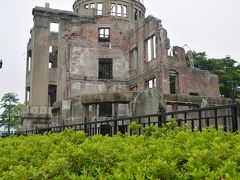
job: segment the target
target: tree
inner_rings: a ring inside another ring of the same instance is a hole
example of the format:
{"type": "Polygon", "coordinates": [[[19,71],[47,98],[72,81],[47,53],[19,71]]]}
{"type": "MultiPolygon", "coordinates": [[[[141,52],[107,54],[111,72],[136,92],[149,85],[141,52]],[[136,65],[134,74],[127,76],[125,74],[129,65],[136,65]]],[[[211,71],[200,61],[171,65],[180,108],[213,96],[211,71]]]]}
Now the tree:
{"type": "Polygon", "coordinates": [[[10,129],[11,127],[18,128],[21,124],[20,112],[21,110],[22,104],[19,103],[19,100],[16,94],[14,93],[5,93],[1,99],[1,102],[0,109],[3,109],[3,111],[1,115],[0,116],[0,127],[3,126],[7,126],[8,128],[8,133],[10,133],[10,129]]]}
{"type": "Polygon", "coordinates": [[[206,53],[204,52],[193,52],[193,56],[194,62],[195,67],[199,68],[203,70],[207,70],[214,74],[219,75],[220,91],[222,97],[229,98],[233,99],[240,98],[240,65],[233,59],[229,56],[227,56],[224,58],[216,59],[214,58],[208,59],[206,53]]]}

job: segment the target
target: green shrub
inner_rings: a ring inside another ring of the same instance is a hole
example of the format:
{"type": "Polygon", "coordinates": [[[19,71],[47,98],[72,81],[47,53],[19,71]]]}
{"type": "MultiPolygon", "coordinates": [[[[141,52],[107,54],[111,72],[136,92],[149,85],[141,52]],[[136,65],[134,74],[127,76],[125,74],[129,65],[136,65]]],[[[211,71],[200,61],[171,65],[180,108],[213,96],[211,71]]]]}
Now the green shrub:
{"type": "Polygon", "coordinates": [[[90,179],[156,179],[239,179],[240,175],[240,139],[239,134],[225,133],[220,130],[215,130],[211,127],[200,132],[193,132],[187,128],[177,128],[173,121],[168,124],[159,129],[154,126],[145,127],[145,136],[136,136],[122,135],[118,134],[113,137],[108,137],[99,135],[91,137],[87,137],[83,132],[75,132],[68,129],[61,133],[57,134],[32,135],[25,137],[16,137],[12,136],[4,139],[0,139],[0,179],[90,179]]]}
{"type": "Polygon", "coordinates": [[[138,135],[139,134],[139,130],[141,127],[141,125],[134,121],[132,121],[129,125],[130,130],[132,131],[132,135],[138,135]]]}

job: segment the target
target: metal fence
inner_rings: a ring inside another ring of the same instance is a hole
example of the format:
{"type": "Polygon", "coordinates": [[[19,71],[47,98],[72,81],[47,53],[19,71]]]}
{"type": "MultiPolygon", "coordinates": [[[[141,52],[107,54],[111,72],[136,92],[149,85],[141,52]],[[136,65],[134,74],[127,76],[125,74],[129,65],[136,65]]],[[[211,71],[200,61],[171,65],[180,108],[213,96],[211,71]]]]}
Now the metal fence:
{"type": "Polygon", "coordinates": [[[111,136],[119,132],[123,133],[127,133],[131,134],[131,131],[128,125],[133,121],[137,122],[140,126],[139,130],[139,134],[142,134],[144,132],[144,128],[151,125],[154,125],[158,127],[161,127],[172,119],[174,118],[179,126],[187,125],[193,130],[203,131],[201,130],[206,127],[212,126],[217,129],[222,126],[225,132],[236,132],[239,128],[240,123],[238,122],[240,119],[239,117],[240,113],[240,104],[232,104],[230,105],[218,106],[180,111],[172,112],[164,112],[160,113],[141,116],[135,116],[123,118],[116,118],[98,121],[97,119],[93,121],[80,124],[67,125],[45,128],[37,128],[33,130],[19,131],[21,132],[15,132],[15,135],[41,134],[48,132],[58,133],[62,131],[67,128],[73,129],[75,131],[83,131],[90,136],[96,135],[98,134],[107,135],[107,134],[111,136]]]}

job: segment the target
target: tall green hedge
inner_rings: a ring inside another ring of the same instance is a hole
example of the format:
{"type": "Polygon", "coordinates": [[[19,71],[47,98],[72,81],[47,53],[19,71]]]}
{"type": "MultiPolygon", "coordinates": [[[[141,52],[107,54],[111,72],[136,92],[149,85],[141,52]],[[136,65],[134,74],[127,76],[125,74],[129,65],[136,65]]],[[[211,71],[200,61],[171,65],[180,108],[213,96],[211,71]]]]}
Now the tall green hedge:
{"type": "Polygon", "coordinates": [[[221,130],[217,131],[212,128],[204,129],[203,132],[193,132],[187,128],[174,128],[171,126],[166,126],[161,129],[150,127],[146,129],[146,134],[141,136],[131,136],[118,134],[113,137],[101,136],[88,137],[82,132],[74,132],[70,130],[66,130],[59,134],[32,135],[25,137],[17,137],[13,136],[5,139],[0,139],[0,179],[81,179],[85,180],[90,179],[117,179],[121,180],[128,179],[239,179],[240,175],[240,136],[237,134],[221,132],[221,130]]]}

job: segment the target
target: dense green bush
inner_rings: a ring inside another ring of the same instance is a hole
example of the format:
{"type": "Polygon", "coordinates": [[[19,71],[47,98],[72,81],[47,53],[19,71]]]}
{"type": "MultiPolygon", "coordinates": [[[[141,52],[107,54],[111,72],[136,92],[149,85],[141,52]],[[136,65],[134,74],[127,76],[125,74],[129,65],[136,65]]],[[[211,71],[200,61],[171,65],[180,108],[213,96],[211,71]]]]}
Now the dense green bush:
{"type": "Polygon", "coordinates": [[[238,134],[226,133],[209,128],[199,132],[193,132],[187,128],[176,128],[173,122],[160,129],[152,127],[146,128],[146,136],[132,136],[119,134],[113,137],[101,136],[88,137],[82,132],[74,132],[70,130],[66,130],[59,134],[32,135],[25,137],[16,137],[12,136],[5,139],[0,139],[0,179],[81,179],[85,180],[90,179],[117,179],[121,180],[128,179],[239,179],[240,175],[240,138],[238,134]]]}

